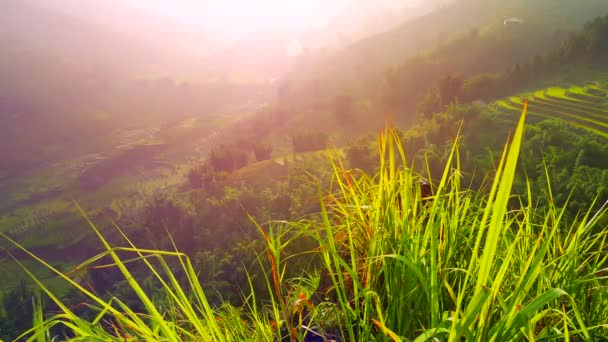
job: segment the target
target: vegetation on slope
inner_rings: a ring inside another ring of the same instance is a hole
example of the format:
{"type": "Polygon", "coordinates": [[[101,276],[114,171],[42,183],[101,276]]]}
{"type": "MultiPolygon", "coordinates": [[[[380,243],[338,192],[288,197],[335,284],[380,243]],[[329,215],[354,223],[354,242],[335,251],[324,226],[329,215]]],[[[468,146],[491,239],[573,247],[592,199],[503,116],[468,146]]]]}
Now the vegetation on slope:
{"type": "Polygon", "coordinates": [[[433,193],[430,197],[417,185],[420,178],[406,162],[402,146],[395,131],[389,129],[379,139],[381,155],[379,172],[374,177],[341,167],[340,160],[334,162],[334,188],[324,200],[319,218],[290,223],[272,221],[258,227],[266,247],[260,258],[270,296],[265,299],[253,292],[245,297],[243,306],[211,306],[189,258],[178,252],[165,252],[137,248],[126,239],[127,247],[112,247],[97,228],[89,222],[107,250],[80,266],[86,268],[106,255],[112,259],[106,267],[117,267],[143,305],[142,311],[135,312],[118,297],[104,299],[59,271],[54,270],[80,292],[95,314],[89,319],[77,315],[40,282],[41,289],[58,308],[58,313],[43,317],[39,302],[35,302],[35,327],[25,334],[33,340],[46,340],[57,330],[66,337],[81,339],[179,341],[237,341],[312,340],[317,337],[357,341],[423,341],[434,338],[448,341],[469,340],[489,340],[592,339],[605,336],[608,331],[608,299],[606,295],[607,233],[595,226],[607,208],[590,208],[577,220],[567,223],[564,219],[565,210],[552,205],[540,210],[535,209],[531,191],[524,196],[511,196],[524,133],[525,109],[512,140],[505,148],[488,193],[479,193],[462,188],[458,143],[454,144],[441,178],[431,180],[433,193]],[[298,268],[299,278],[287,279],[284,272],[293,267],[286,249],[304,235],[314,240],[316,247],[306,252],[320,259],[323,277],[330,277],[330,287],[316,289],[314,269],[298,268]],[[153,297],[131,274],[132,263],[143,263],[160,287],[159,297],[153,297]],[[324,300],[314,301],[315,291],[323,293],[324,300]]]}
{"type": "MultiPolygon", "coordinates": [[[[367,39],[346,49],[332,58],[302,64],[286,81],[285,99],[301,112],[312,111],[317,104],[330,103],[333,97],[346,93],[358,99],[365,99],[373,103],[375,107],[391,111],[397,119],[409,123],[413,122],[416,103],[446,75],[463,75],[465,80],[481,75],[490,76],[476,91],[478,92],[472,100],[483,98],[484,92],[501,91],[498,97],[506,96],[531,83],[538,82],[552,74],[559,76],[565,74],[564,64],[579,64],[588,63],[587,59],[580,58],[588,53],[586,33],[576,34],[577,49],[570,50],[578,57],[555,61],[549,51],[557,50],[563,42],[570,39],[569,32],[579,29],[583,24],[608,13],[608,4],[600,0],[585,0],[580,2],[543,0],[535,1],[494,1],[462,0],[389,31],[367,39]],[[520,18],[522,22],[511,24],[504,24],[507,18],[520,18]],[[536,70],[546,68],[546,73],[536,70]]],[[[594,39],[594,44],[603,45],[603,39],[594,39]]]]}

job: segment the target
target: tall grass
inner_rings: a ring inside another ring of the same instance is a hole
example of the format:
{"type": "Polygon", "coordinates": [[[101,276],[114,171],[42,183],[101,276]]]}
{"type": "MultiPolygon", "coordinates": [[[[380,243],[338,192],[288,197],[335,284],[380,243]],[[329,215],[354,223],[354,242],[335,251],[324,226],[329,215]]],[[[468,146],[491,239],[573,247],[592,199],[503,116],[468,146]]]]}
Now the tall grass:
{"type": "Polygon", "coordinates": [[[187,256],[181,253],[139,249],[130,243],[125,247],[111,247],[93,223],[88,222],[106,248],[106,252],[87,261],[80,268],[85,268],[108,254],[145,306],[145,312],[134,312],[118,298],[103,299],[35,256],[31,256],[50,268],[88,298],[90,307],[99,312],[93,320],[86,320],[76,315],[26,269],[41,288],[60,309],[60,313],[44,317],[38,304],[33,329],[23,334],[30,341],[49,341],[51,328],[62,324],[75,340],[130,341],[302,341],[313,337],[351,341],[486,341],[597,340],[608,336],[608,262],[607,231],[596,226],[599,218],[606,213],[606,208],[592,209],[569,225],[564,220],[565,210],[551,205],[541,213],[534,208],[529,186],[526,196],[512,196],[512,188],[522,141],[526,108],[489,182],[489,194],[476,192],[462,188],[458,150],[455,142],[441,179],[431,180],[433,196],[425,198],[418,184],[421,179],[407,162],[395,131],[389,128],[379,139],[380,169],[374,177],[345,169],[339,159],[333,162],[334,178],[330,195],[324,196],[319,220],[292,223],[286,229],[279,224],[258,227],[268,247],[263,259],[270,265],[266,273],[270,300],[261,303],[254,293],[246,297],[244,307],[210,307],[196,272],[187,256]],[[310,283],[283,279],[290,262],[283,251],[299,234],[313,237],[319,246],[314,251],[319,257],[332,286],[318,290],[330,299],[313,305],[310,283]],[[152,301],[128,270],[128,261],[118,256],[131,252],[138,261],[145,263],[161,285],[170,304],[164,306],[152,301]],[[187,285],[177,279],[167,258],[177,259],[187,285]]]}

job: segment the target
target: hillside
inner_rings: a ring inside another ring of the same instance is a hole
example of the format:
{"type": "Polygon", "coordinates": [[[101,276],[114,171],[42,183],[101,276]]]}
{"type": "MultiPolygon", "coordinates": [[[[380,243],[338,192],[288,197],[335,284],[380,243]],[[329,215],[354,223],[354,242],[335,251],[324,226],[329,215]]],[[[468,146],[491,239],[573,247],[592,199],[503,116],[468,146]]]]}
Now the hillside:
{"type": "MultiPolygon", "coordinates": [[[[200,255],[195,266],[182,254],[132,247],[117,251],[92,222],[89,227],[97,233],[106,250],[83,263],[92,285],[59,270],[48,267],[73,289],[69,297],[51,299],[65,315],[44,316],[39,300],[28,313],[45,323],[25,335],[32,336],[68,321],[61,333],[84,337],[92,336],[114,341],[136,334],[148,340],[174,339],[245,341],[305,340],[306,336],[357,341],[393,341],[435,338],[459,340],[466,338],[475,340],[568,339],[572,336],[589,340],[605,338],[607,327],[603,323],[606,316],[605,247],[606,231],[601,230],[605,208],[587,210],[582,218],[570,222],[562,216],[562,209],[554,204],[539,212],[530,204],[512,210],[510,205],[519,157],[525,153],[522,149],[526,112],[524,107],[510,147],[506,147],[490,195],[473,191],[462,191],[460,180],[462,175],[455,148],[450,154],[438,187],[420,182],[420,176],[396,164],[394,156],[404,160],[401,143],[395,131],[387,129],[378,146],[382,157],[376,177],[350,175],[350,170],[335,166],[331,179],[338,189],[321,200],[321,214],[302,222],[275,221],[258,228],[260,242],[237,247],[228,256],[217,251],[200,255]],[[215,289],[228,296],[231,282],[246,282],[250,287],[241,305],[232,305],[225,296],[218,304],[211,296],[215,289]],[[246,257],[250,248],[258,257],[259,266],[234,265],[230,259],[246,257]],[[91,292],[84,286],[99,286],[113,282],[111,296],[91,292]],[[205,270],[226,276],[225,281],[212,281],[207,273],[198,276],[195,270],[206,266],[205,270]],[[112,257],[112,264],[97,266],[106,253],[112,257]],[[75,298],[81,303],[96,303],[83,309],[74,306],[75,298]],[[109,330],[99,317],[116,320],[109,330]],[[375,294],[355,301],[358,292],[375,294]],[[153,329],[160,324],[180,329],[153,329]],[[123,308],[146,315],[124,314],[123,308]],[[256,306],[267,297],[268,305],[256,306]],[[404,308],[415,316],[403,315],[404,308]],[[457,268],[463,272],[446,272],[457,268]],[[493,294],[501,301],[492,301],[493,294]],[[120,300],[120,310],[114,303],[120,300]]],[[[22,284],[13,293],[26,298],[32,294],[22,284]]],[[[518,198],[522,202],[534,199],[530,195],[518,198]]],[[[209,234],[206,238],[217,241],[219,237],[209,234]]],[[[15,323],[13,315],[6,323],[15,323]]]]}
{"type": "Polygon", "coordinates": [[[523,103],[523,98],[528,98],[530,102],[529,108],[531,117],[536,120],[547,119],[559,119],[576,127],[581,128],[593,133],[608,137],[608,90],[599,82],[580,87],[563,88],[557,87],[539,90],[535,92],[514,97],[508,99],[497,103],[497,113],[499,117],[508,115],[507,113],[516,113],[523,103]]]}
{"type": "Polygon", "coordinates": [[[310,94],[322,94],[326,99],[345,93],[359,98],[363,97],[373,101],[385,110],[399,113],[398,117],[410,117],[422,95],[443,75],[454,73],[470,76],[481,73],[499,72],[519,64],[527,63],[536,55],[557,47],[567,37],[567,33],[581,27],[584,23],[608,12],[608,5],[605,1],[587,0],[581,2],[542,0],[532,2],[526,1],[489,1],[468,0],[460,1],[404,23],[398,27],[355,43],[337,53],[307,63],[287,79],[290,87],[289,99],[303,110],[308,109],[311,102],[310,94]],[[503,23],[508,18],[519,18],[524,21],[510,26],[503,23]]]}
{"type": "Polygon", "coordinates": [[[272,85],[238,80],[216,80],[205,74],[191,75],[186,81],[168,73],[183,70],[182,62],[172,56],[175,51],[171,51],[162,44],[152,44],[114,28],[46,8],[35,2],[8,0],[0,13],[0,75],[0,175],[27,173],[32,167],[45,168],[52,164],[85,157],[90,154],[107,154],[116,144],[113,140],[117,131],[156,128],[190,118],[197,119],[256,109],[273,95],[272,85]]]}
{"type": "MultiPolygon", "coordinates": [[[[169,80],[88,79],[86,70],[76,71],[74,64],[53,58],[51,54],[33,53],[27,56],[40,61],[14,68],[29,59],[16,52],[4,66],[16,73],[23,72],[12,82],[5,82],[6,91],[0,114],[4,114],[4,143],[0,149],[3,183],[9,196],[17,196],[18,200],[7,198],[1,207],[10,224],[37,214],[14,214],[15,210],[25,205],[56,208],[50,211],[62,211],[68,197],[86,198],[84,205],[101,212],[112,200],[139,193],[137,188],[152,192],[155,185],[174,185],[183,180],[187,163],[204,159],[215,148],[228,140],[239,141],[247,140],[272,142],[277,153],[286,155],[290,152],[289,137],[302,130],[320,130],[332,135],[332,143],[344,145],[354,140],[353,135],[364,134],[382,127],[385,115],[377,115],[384,108],[373,99],[352,95],[337,103],[322,89],[315,90],[317,97],[304,112],[291,96],[294,88],[289,83],[285,91],[280,83],[277,102],[260,111],[260,106],[272,99],[275,84],[268,84],[262,89],[259,84],[182,84],[169,80]],[[106,184],[111,184],[102,194],[77,195],[78,185],[95,189],[106,184]],[[258,110],[258,113],[243,121],[221,122],[231,115],[258,110]],[[26,81],[21,89],[17,86],[33,69],[37,75],[35,86],[26,81]],[[14,185],[40,182],[24,192],[14,185]],[[139,153],[150,146],[163,147],[148,153],[139,153]],[[140,185],[118,190],[127,181],[140,185]],[[46,181],[39,181],[46,174],[54,174],[46,181]],[[172,171],[175,175],[164,181],[163,177],[172,171]],[[282,107],[282,102],[289,102],[288,110],[282,107]],[[71,99],[73,93],[79,93],[79,99],[71,99]],[[224,134],[218,134],[219,127],[225,127],[224,134]],[[21,126],[21,132],[13,130],[13,126],[21,126]],[[134,113],[147,113],[136,119],[134,113]],[[64,87],[49,84],[64,82],[64,87]],[[129,165],[129,160],[138,161],[135,165],[129,165]]],[[[506,69],[505,65],[518,62],[515,56],[503,52],[521,45],[522,64],[525,60],[523,53],[531,50],[533,44],[559,26],[566,30],[593,11],[603,8],[603,3],[589,0],[589,4],[578,9],[573,17],[555,15],[548,19],[539,15],[526,17],[526,26],[505,28],[502,22],[495,24],[499,13],[517,15],[523,3],[513,2],[506,7],[497,2],[482,5],[475,1],[465,1],[415,19],[385,33],[367,38],[346,49],[363,48],[369,44],[398,44],[389,37],[400,36],[404,48],[423,32],[430,35],[442,28],[429,25],[435,21],[447,26],[460,20],[468,23],[457,27],[464,32],[470,25],[477,27],[474,34],[460,35],[452,29],[452,38],[426,52],[421,58],[434,61],[435,71],[424,73],[424,81],[413,82],[408,68],[419,64],[407,62],[394,73],[407,76],[384,90],[386,96],[415,86],[421,94],[435,82],[433,78],[445,73],[466,70],[468,74],[506,69]],[[497,52],[501,57],[488,64],[473,63],[478,60],[488,60],[497,52]],[[465,46],[469,54],[460,54],[458,46],[465,46]],[[473,12],[477,14],[474,20],[465,19],[473,12]],[[408,32],[414,27],[420,30],[408,32]]],[[[540,94],[530,107],[531,117],[560,115],[578,126],[596,131],[602,128],[604,111],[599,104],[589,102],[593,97],[553,99],[545,99],[540,94]]],[[[217,70],[225,69],[247,79],[247,70],[267,71],[270,77],[277,70],[288,67],[273,59],[283,53],[282,49],[272,50],[279,40],[268,39],[268,47],[260,50],[261,43],[254,40],[233,50],[234,58],[226,58],[226,51],[217,55],[217,70]],[[257,49],[270,57],[255,59],[249,52],[257,49]],[[249,64],[241,64],[242,58],[250,58],[249,64]]],[[[560,8],[556,13],[564,13],[573,9],[568,3],[548,5],[542,1],[534,4],[537,14],[543,9],[560,8]]],[[[42,18],[35,31],[65,17],[40,10],[42,18]]],[[[71,27],[82,23],[68,16],[65,27],[55,32],[56,38],[67,33],[71,27]]],[[[500,107],[500,111],[518,111],[521,104],[516,98],[500,107]]],[[[33,10],[23,4],[11,1],[15,15],[33,10]]],[[[551,40],[534,48],[549,51],[560,44],[551,40]]],[[[369,60],[369,65],[381,69],[383,64],[369,60]]],[[[401,95],[399,103],[411,97],[401,95]]],[[[503,84],[503,93],[511,89],[503,84]]],[[[328,86],[320,81],[320,89],[328,86]]],[[[400,121],[402,115],[393,115],[400,121]]],[[[394,54],[407,55],[406,51],[394,54]]],[[[412,116],[411,108],[406,114],[412,116]]]]}

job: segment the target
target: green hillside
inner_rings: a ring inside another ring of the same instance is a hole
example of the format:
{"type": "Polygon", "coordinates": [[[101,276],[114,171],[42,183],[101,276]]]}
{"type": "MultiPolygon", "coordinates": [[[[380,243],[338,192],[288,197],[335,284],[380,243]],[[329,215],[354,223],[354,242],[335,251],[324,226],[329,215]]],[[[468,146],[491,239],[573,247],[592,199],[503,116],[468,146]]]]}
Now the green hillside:
{"type": "Polygon", "coordinates": [[[373,36],[326,57],[301,62],[299,67],[286,79],[287,91],[285,96],[297,109],[306,110],[325,99],[344,94],[373,101],[378,107],[391,111],[395,116],[404,117],[411,124],[411,113],[422,96],[438,80],[447,74],[461,74],[468,78],[483,73],[498,73],[515,66],[528,63],[539,56],[560,46],[572,30],[578,30],[585,23],[597,17],[608,14],[608,4],[600,0],[586,0],[575,2],[565,0],[507,1],[494,1],[464,0],[456,1],[427,15],[407,22],[389,31],[373,36]],[[504,24],[507,18],[520,18],[522,23],[504,24]]]}
{"type": "MultiPolygon", "coordinates": [[[[605,230],[598,230],[605,208],[587,211],[579,220],[568,223],[561,215],[562,210],[552,205],[543,213],[538,213],[530,204],[510,211],[509,202],[521,148],[526,113],[525,108],[510,146],[506,147],[489,195],[461,190],[457,149],[452,149],[443,176],[430,193],[417,182],[420,177],[407,168],[398,167],[395,158],[405,159],[397,133],[388,128],[379,143],[380,154],[392,156],[387,160],[381,159],[377,176],[352,176],[335,161],[332,179],[338,190],[322,198],[321,216],[308,220],[290,223],[279,221],[257,227],[265,245],[264,276],[270,301],[257,307],[265,292],[252,290],[241,308],[228,305],[212,306],[207,289],[202,287],[189,259],[180,253],[128,248],[152,276],[148,282],[136,282],[128,267],[134,260],[118,254],[100,234],[100,238],[126,281],[122,282],[144,306],[131,303],[146,315],[139,318],[125,303],[115,308],[116,297],[105,299],[55,269],[83,300],[99,306],[100,317],[115,320],[114,330],[104,329],[103,323],[74,313],[60,299],[52,299],[64,314],[49,317],[26,335],[31,336],[68,321],[68,331],[72,336],[117,341],[129,336],[146,340],[271,341],[288,338],[295,341],[317,336],[356,341],[393,341],[439,339],[455,341],[465,338],[474,340],[567,339],[574,337],[591,340],[604,338],[608,328],[603,322],[608,317],[605,278],[605,230]],[[290,280],[284,272],[303,266],[289,249],[308,240],[313,248],[305,258],[320,257],[321,274],[290,280]],[[184,283],[176,279],[182,271],[186,276],[184,283]],[[143,256],[156,256],[158,263],[149,261],[143,256]],[[159,285],[156,290],[150,287],[151,281],[159,285]],[[175,257],[181,262],[170,267],[175,257]],[[412,314],[403,316],[404,309],[412,314]]],[[[534,199],[529,195],[517,200],[529,204],[534,199]]],[[[101,259],[101,254],[83,264],[90,265],[101,259]]],[[[41,306],[36,303],[34,313],[42,315],[41,306]]],[[[251,287],[257,277],[247,276],[251,287]]]]}

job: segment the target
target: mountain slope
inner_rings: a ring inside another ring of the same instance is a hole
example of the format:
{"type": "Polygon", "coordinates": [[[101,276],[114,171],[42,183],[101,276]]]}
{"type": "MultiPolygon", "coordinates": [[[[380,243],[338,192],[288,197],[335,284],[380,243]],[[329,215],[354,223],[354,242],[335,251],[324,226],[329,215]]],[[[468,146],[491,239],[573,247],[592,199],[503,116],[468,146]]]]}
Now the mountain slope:
{"type": "MultiPolygon", "coordinates": [[[[351,45],[337,53],[306,63],[289,77],[291,102],[303,106],[311,102],[310,94],[323,94],[327,99],[347,92],[358,98],[373,99],[382,102],[386,86],[394,93],[392,102],[400,102],[399,109],[413,110],[419,96],[423,93],[443,75],[454,73],[469,75],[481,72],[501,72],[507,67],[520,63],[527,62],[537,54],[554,47],[567,37],[566,33],[578,28],[591,19],[608,12],[608,2],[601,0],[583,0],[575,2],[564,0],[514,0],[510,1],[488,0],[460,0],[426,15],[406,22],[394,29],[367,38],[351,45]],[[504,20],[512,17],[521,19],[522,23],[505,25],[504,20]]],[[[390,107],[385,110],[396,110],[390,107]]]]}

